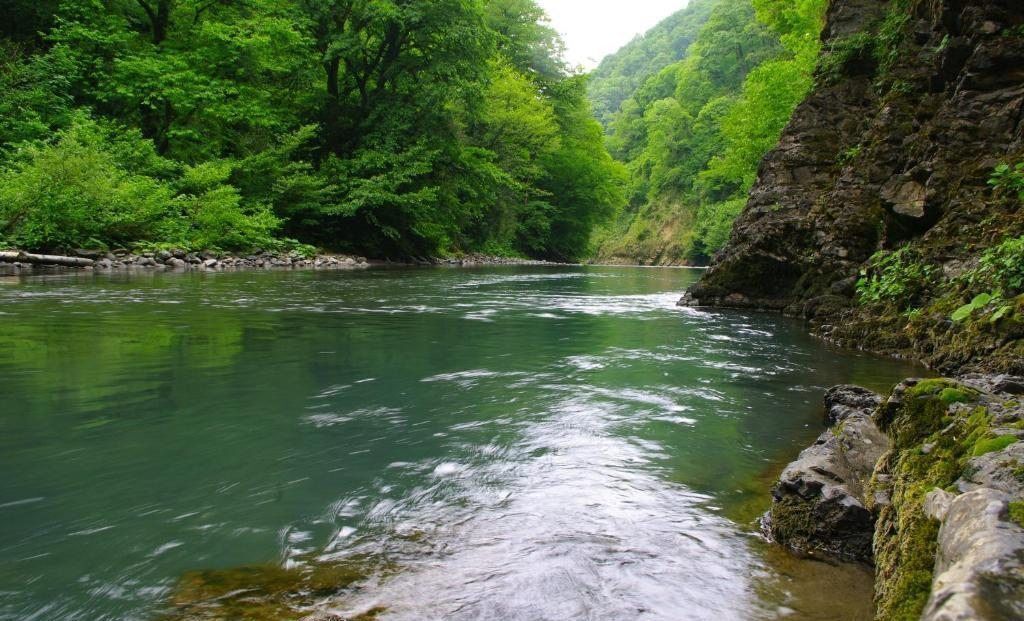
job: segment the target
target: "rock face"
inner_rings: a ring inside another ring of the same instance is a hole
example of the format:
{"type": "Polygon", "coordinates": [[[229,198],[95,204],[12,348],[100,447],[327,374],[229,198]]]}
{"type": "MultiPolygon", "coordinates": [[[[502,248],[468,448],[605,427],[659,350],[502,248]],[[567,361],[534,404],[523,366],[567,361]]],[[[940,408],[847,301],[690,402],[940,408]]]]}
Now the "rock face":
{"type": "Polygon", "coordinates": [[[825,398],[825,423],[833,426],[786,468],[773,491],[773,506],[762,522],[769,537],[797,551],[847,560],[875,561],[877,615],[882,620],[925,619],[931,621],[1006,620],[1024,618],[1024,441],[1024,406],[1018,396],[1024,379],[1007,376],[966,375],[956,379],[905,380],[886,399],[854,385],[831,388],[825,398]]]}
{"type": "MultiPolygon", "coordinates": [[[[922,261],[952,275],[975,262],[980,251],[1006,237],[1024,235],[1024,220],[1015,199],[995,197],[986,183],[997,163],[1024,159],[1024,3],[1015,0],[934,0],[928,1],[832,0],[827,15],[825,57],[815,90],[798,108],[777,147],[764,158],[744,212],[736,221],[729,244],[714,258],[711,268],[681,304],[785,310],[815,320],[821,333],[843,343],[924,358],[936,367],[959,365],[1001,342],[970,344],[953,359],[943,342],[941,317],[936,319],[933,333],[919,339],[895,338],[854,320],[854,284],[861,269],[877,250],[897,248],[909,242],[922,261]],[[883,45],[881,56],[867,45],[883,45]]],[[[1014,358],[990,358],[1012,372],[1014,358]]],[[[907,320],[893,317],[896,332],[907,320]]]]}
{"type": "Polygon", "coordinates": [[[929,621],[1024,619],[1024,529],[1010,517],[1012,497],[1004,492],[989,488],[981,488],[956,497],[940,490],[930,493],[925,508],[930,516],[943,522],[938,537],[938,551],[931,593],[921,619],[929,621]]]}
{"type": "Polygon", "coordinates": [[[766,532],[775,540],[801,553],[822,553],[845,560],[867,562],[871,560],[874,517],[864,501],[865,486],[879,458],[888,449],[888,441],[871,419],[872,412],[882,402],[879,395],[855,386],[837,386],[828,391],[825,398],[825,421],[831,428],[820,435],[818,440],[785,469],[773,491],[773,505],[763,522],[766,532]]]}

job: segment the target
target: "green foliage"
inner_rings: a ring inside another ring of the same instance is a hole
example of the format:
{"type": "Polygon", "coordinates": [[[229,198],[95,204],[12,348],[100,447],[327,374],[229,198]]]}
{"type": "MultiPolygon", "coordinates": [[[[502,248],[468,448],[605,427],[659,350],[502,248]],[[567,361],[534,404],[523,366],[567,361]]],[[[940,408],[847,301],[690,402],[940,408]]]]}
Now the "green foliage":
{"type": "Polygon", "coordinates": [[[874,52],[874,56],[882,72],[887,72],[892,65],[899,57],[899,49],[912,18],[910,3],[915,0],[893,0],[878,30],[874,52]]]}
{"type": "MultiPolygon", "coordinates": [[[[878,73],[885,76],[899,55],[900,47],[911,19],[910,0],[893,0],[884,18],[870,31],[863,31],[834,41],[822,56],[817,67],[817,76],[822,85],[834,84],[847,75],[874,75],[878,73]]],[[[911,85],[897,80],[890,86],[899,92],[908,89],[911,85]]]]}
{"type": "Polygon", "coordinates": [[[959,308],[953,313],[951,317],[953,321],[962,321],[966,319],[976,311],[985,308],[993,300],[993,296],[988,293],[983,293],[974,297],[970,303],[959,308]]]}
{"type": "Polygon", "coordinates": [[[838,160],[838,163],[843,166],[848,165],[857,160],[862,152],[862,145],[857,145],[842,152],[838,160]]]}
{"type": "Polygon", "coordinates": [[[871,33],[860,32],[833,42],[822,56],[818,64],[817,73],[823,84],[834,84],[850,71],[851,66],[873,63],[875,57],[876,39],[871,33]]]}
{"type": "Polygon", "coordinates": [[[700,256],[711,256],[718,250],[725,246],[731,233],[733,221],[742,211],[746,203],[745,198],[738,198],[727,201],[703,205],[699,209],[697,235],[691,250],[691,258],[696,258],[700,256]]]}
{"type": "Polygon", "coordinates": [[[0,229],[17,246],[31,249],[124,246],[140,241],[165,241],[182,247],[240,249],[268,243],[279,222],[264,205],[243,206],[238,190],[226,183],[231,171],[231,162],[217,162],[186,168],[179,179],[160,178],[174,173],[173,165],[156,155],[153,145],[137,133],[102,125],[80,116],[65,130],[58,133],[52,142],[31,144],[19,150],[12,166],[0,176],[0,229]]]}
{"type": "Polygon", "coordinates": [[[590,75],[588,95],[598,120],[607,128],[611,124],[624,102],[628,99],[650,78],[669,66],[684,58],[716,6],[722,0],[692,0],[681,10],[662,21],[642,36],[638,37],[616,52],[606,57],[590,75]]]}
{"type": "Polygon", "coordinates": [[[951,315],[952,320],[958,322],[966,321],[980,311],[991,310],[988,319],[989,323],[997,323],[1015,310],[1013,298],[1024,291],[1024,237],[1007,238],[1007,239],[985,251],[980,258],[978,267],[960,276],[954,284],[968,291],[984,290],[972,298],[970,302],[957,308],[951,315]]]}
{"type": "Polygon", "coordinates": [[[1020,162],[1012,166],[1008,163],[1004,163],[997,166],[988,182],[990,185],[998,191],[1004,191],[1015,195],[1019,200],[1024,201],[1024,162],[1020,162]]]}
{"type": "Polygon", "coordinates": [[[936,273],[935,267],[920,262],[919,258],[911,247],[907,246],[889,253],[884,251],[875,254],[862,271],[856,285],[859,301],[865,304],[890,304],[905,308],[912,307],[915,303],[931,285],[936,273]]]}
{"type": "Polygon", "coordinates": [[[167,243],[228,248],[289,246],[276,232],[335,248],[379,256],[405,257],[500,248],[542,256],[580,257],[592,228],[622,206],[622,176],[596,136],[580,79],[565,68],[561,41],[535,0],[249,0],[243,3],[197,0],[37,3],[7,0],[18,17],[16,28],[0,30],[0,165],[5,166],[2,235],[13,243],[34,247],[90,244],[167,243]],[[127,147],[149,151],[137,162],[120,151],[127,147]],[[39,39],[24,32],[24,24],[38,24],[39,39]]]}
{"type": "MultiPolygon", "coordinates": [[[[674,203],[682,213],[672,214],[677,239],[686,239],[688,246],[684,254],[694,261],[704,260],[722,246],[753,182],[761,157],[776,144],[794,109],[812,86],[812,71],[820,46],[819,35],[826,3],[822,0],[786,2],[779,0],[742,0],[716,3],[682,59],[653,73],[625,100],[609,124],[608,146],[613,155],[626,162],[631,175],[630,204],[617,228],[644,217],[644,206],[674,203]]],[[[669,223],[653,223],[656,228],[669,223]]]]}
{"type": "Polygon", "coordinates": [[[170,188],[154,179],[131,171],[133,162],[119,161],[118,154],[106,144],[105,132],[97,124],[82,120],[58,134],[54,143],[28,146],[19,151],[14,164],[0,176],[0,230],[18,246],[28,248],[58,248],[79,245],[122,244],[153,235],[159,227],[172,198],[170,188]]]}

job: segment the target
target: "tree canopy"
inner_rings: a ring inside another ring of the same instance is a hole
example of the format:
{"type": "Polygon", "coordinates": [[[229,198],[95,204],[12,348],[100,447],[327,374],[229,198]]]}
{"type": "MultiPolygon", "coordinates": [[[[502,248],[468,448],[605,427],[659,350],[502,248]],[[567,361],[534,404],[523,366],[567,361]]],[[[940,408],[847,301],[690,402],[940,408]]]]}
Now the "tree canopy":
{"type": "Polygon", "coordinates": [[[0,204],[0,243],[34,249],[145,244],[234,249],[307,243],[377,256],[410,257],[485,250],[573,260],[587,254],[591,229],[623,206],[625,173],[604,148],[601,132],[588,107],[584,77],[572,73],[561,59],[562,43],[534,0],[76,0],[32,2],[4,0],[5,13],[15,17],[0,32],[0,196],[12,198],[0,204]]]}
{"type": "MultiPolygon", "coordinates": [[[[623,101],[608,122],[607,145],[614,156],[628,166],[630,172],[629,205],[615,223],[598,233],[603,254],[635,254],[664,228],[672,229],[673,240],[659,239],[657,252],[674,252],[673,260],[705,261],[727,241],[732,222],[742,209],[762,156],[775,145],[794,108],[812,87],[826,0],[712,0],[686,9],[708,11],[682,59],[651,72],[623,101]]],[[[678,24],[688,15],[684,10],[669,21],[678,24]]]]}

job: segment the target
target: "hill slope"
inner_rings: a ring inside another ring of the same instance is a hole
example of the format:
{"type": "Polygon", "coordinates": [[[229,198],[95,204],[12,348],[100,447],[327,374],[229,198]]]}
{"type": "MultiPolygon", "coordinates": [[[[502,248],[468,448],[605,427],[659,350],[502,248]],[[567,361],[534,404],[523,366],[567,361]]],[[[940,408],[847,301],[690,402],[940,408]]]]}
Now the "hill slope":
{"type": "MultiPolygon", "coordinates": [[[[736,0],[700,6],[711,11],[682,59],[649,76],[623,102],[608,126],[608,149],[630,169],[629,204],[614,223],[595,235],[596,259],[602,262],[669,264],[703,262],[723,244],[755,176],[758,160],[775,144],[792,111],[812,85],[811,74],[818,51],[825,0],[802,0],[796,3],[773,0],[736,0]]],[[[629,57],[636,49],[630,48],[624,56],[629,57]]]]}
{"type": "Polygon", "coordinates": [[[722,0],[680,0],[680,4],[687,4],[684,8],[662,21],[646,33],[636,38],[616,52],[606,57],[590,75],[589,96],[595,115],[607,127],[622,104],[646,79],[685,57],[687,51],[711,13],[712,8],[722,0]]]}

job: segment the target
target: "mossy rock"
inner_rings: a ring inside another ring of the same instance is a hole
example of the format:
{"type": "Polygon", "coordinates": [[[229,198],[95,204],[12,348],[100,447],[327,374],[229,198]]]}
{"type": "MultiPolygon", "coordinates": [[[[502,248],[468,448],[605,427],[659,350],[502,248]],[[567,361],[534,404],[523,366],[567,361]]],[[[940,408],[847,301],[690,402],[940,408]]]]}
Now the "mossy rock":
{"type": "MultiPolygon", "coordinates": [[[[217,570],[190,571],[181,578],[169,601],[169,611],[160,617],[161,621],[197,621],[216,620],[243,621],[297,621],[307,616],[314,604],[342,592],[350,586],[367,578],[373,570],[368,563],[358,560],[345,563],[312,565],[289,569],[274,565],[256,565],[217,570]]],[[[379,611],[364,619],[374,619],[379,611]]]]}
{"type": "Polygon", "coordinates": [[[1018,526],[1024,527],[1024,501],[1017,501],[1009,503],[1008,511],[1010,519],[1014,521],[1018,526]]]}
{"type": "Polygon", "coordinates": [[[878,468],[890,477],[892,504],[882,509],[875,538],[875,549],[877,572],[876,592],[878,618],[889,620],[918,619],[926,603],[931,587],[937,545],[939,523],[924,515],[925,496],[935,488],[949,489],[963,474],[968,461],[977,450],[999,450],[1016,439],[1002,440],[991,435],[992,416],[983,404],[977,391],[952,380],[935,379],[921,381],[905,388],[901,403],[894,411],[887,430],[893,441],[893,453],[878,468]]]}

